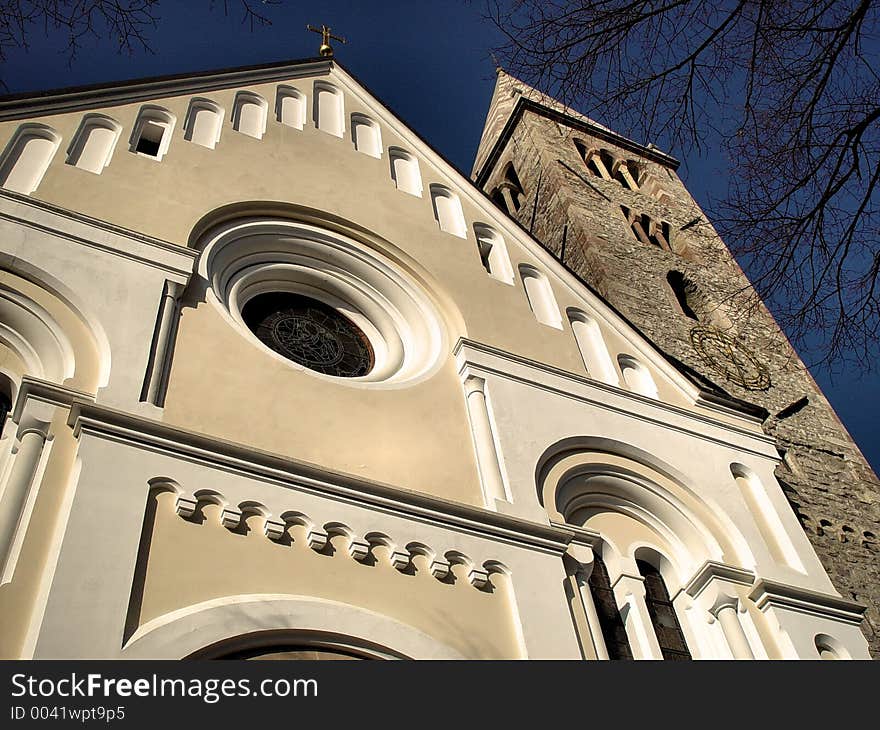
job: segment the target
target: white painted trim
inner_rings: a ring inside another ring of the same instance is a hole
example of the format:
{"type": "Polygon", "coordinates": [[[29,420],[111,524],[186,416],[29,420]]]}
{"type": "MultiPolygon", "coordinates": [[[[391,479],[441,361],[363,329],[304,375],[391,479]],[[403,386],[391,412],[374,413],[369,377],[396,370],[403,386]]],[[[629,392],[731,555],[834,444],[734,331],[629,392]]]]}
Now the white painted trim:
{"type": "Polygon", "coordinates": [[[230,596],[201,603],[163,615],[140,627],[122,649],[120,656],[127,659],[184,658],[197,651],[220,642],[260,631],[279,630],[318,632],[352,637],[379,645],[412,659],[465,659],[457,651],[415,628],[384,615],[344,603],[308,597],[270,594],[230,596]]]}

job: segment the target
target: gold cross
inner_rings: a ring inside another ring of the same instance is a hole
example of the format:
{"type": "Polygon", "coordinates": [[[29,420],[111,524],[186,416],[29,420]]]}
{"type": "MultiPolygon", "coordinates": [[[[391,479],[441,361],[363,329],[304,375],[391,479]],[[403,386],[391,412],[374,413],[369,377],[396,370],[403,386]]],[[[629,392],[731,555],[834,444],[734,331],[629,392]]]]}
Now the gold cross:
{"type": "Polygon", "coordinates": [[[307,30],[322,34],[322,43],[319,50],[320,55],[324,57],[333,57],[333,50],[330,44],[330,39],[334,39],[339,41],[344,44],[347,42],[345,38],[331,34],[331,28],[322,24],[320,29],[310,25],[307,25],[307,30]]]}

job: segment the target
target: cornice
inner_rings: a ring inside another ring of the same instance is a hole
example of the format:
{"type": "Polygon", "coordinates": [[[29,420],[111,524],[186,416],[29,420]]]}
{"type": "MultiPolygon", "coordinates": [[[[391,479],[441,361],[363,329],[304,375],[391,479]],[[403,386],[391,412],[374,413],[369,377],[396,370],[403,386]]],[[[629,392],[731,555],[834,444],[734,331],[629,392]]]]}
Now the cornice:
{"type": "Polygon", "coordinates": [[[193,263],[198,257],[199,252],[182,245],[159,239],[98,219],[93,218],[31,197],[6,190],[0,190],[0,219],[49,234],[94,249],[103,251],[142,264],[157,268],[186,281],[192,271],[193,263]],[[100,231],[104,236],[85,235],[100,231]],[[125,239],[125,245],[121,245],[120,239],[125,239]],[[47,220],[37,220],[40,216],[47,220]]]}
{"type": "Polygon", "coordinates": [[[209,92],[243,85],[264,83],[310,75],[328,73],[333,63],[331,60],[313,58],[214,71],[177,74],[168,76],[78,87],[0,97],[0,122],[31,117],[45,116],[110,106],[142,102],[173,95],[209,92]]]}
{"type": "Polygon", "coordinates": [[[659,150],[638,143],[597,124],[550,107],[520,95],[505,125],[474,179],[475,184],[479,187],[483,187],[517,125],[526,111],[530,111],[602,140],[674,170],[681,164],[677,159],[659,150]]]}
{"type": "Polygon", "coordinates": [[[48,381],[30,376],[22,376],[12,413],[13,422],[18,423],[29,400],[36,400],[54,406],[71,407],[74,402],[94,402],[94,395],[48,381]]]}
{"type": "Polygon", "coordinates": [[[177,457],[238,473],[246,477],[271,481],[289,488],[377,509],[433,524],[440,524],[469,533],[562,556],[575,533],[563,527],[538,523],[341,473],[311,463],[284,457],[225,440],[177,428],[157,421],[82,400],[74,400],[68,421],[77,437],[86,434],[177,457]]]}
{"type": "MultiPolygon", "coordinates": [[[[460,376],[464,376],[466,369],[475,368],[479,373],[487,372],[504,378],[542,389],[671,429],[728,446],[729,442],[706,433],[695,424],[704,424],[745,437],[775,450],[775,441],[757,428],[753,429],[742,427],[651,398],[514,354],[476,341],[460,337],[452,352],[460,361],[458,367],[460,376]],[[472,354],[466,354],[466,350],[508,362],[540,373],[542,380],[525,378],[491,363],[474,360],[472,354]],[[696,426],[687,428],[670,424],[668,419],[651,415],[647,412],[636,412],[630,407],[623,407],[623,401],[632,401],[651,410],[672,413],[692,421],[696,426]],[[573,387],[587,388],[597,393],[606,393],[621,401],[617,404],[574,392],[573,387]],[[570,383],[572,387],[564,387],[546,382],[551,378],[570,383]]],[[[747,414],[736,412],[730,414],[759,427],[761,423],[747,414]]],[[[767,457],[767,453],[756,448],[746,448],[750,452],[762,457],[767,457]]],[[[695,404],[703,406],[702,402],[695,399],[695,404]]]]}
{"type": "Polygon", "coordinates": [[[751,571],[711,560],[705,562],[687,584],[683,588],[684,592],[693,597],[699,595],[713,579],[744,586],[752,586],[755,580],[755,574],[751,571]]]}
{"type": "Polygon", "coordinates": [[[857,602],[809,589],[760,578],[748,596],[761,611],[767,608],[781,608],[857,625],[861,622],[867,607],[857,602]]]}

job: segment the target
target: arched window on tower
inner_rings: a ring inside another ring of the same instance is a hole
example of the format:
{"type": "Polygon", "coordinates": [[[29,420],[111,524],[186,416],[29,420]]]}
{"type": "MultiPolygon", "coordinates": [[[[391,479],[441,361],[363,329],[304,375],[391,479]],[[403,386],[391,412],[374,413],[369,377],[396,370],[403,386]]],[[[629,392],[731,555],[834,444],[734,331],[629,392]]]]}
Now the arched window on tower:
{"type": "Polygon", "coordinates": [[[632,660],[633,656],[623,621],[612,589],[608,572],[604,562],[599,555],[594,553],[593,567],[588,582],[590,592],[592,596],[608,656],[612,660],[632,660]]]}
{"type": "Polygon", "coordinates": [[[521,208],[525,198],[525,193],[512,163],[508,163],[505,169],[503,180],[499,184],[493,191],[490,197],[494,202],[505,210],[512,216],[521,208]]]}
{"type": "Polygon", "coordinates": [[[266,131],[268,103],[263,97],[255,93],[247,91],[240,91],[236,95],[233,107],[232,118],[233,128],[238,132],[260,140],[266,131]]]}
{"type": "Polygon", "coordinates": [[[692,658],[665,583],[659,571],[653,565],[642,560],[636,561],[640,573],[644,580],[646,595],[645,599],[648,611],[661,651],[664,660],[691,660],[692,658]]]}
{"type": "Polygon", "coordinates": [[[0,186],[8,190],[25,194],[33,193],[40,183],[61,142],[61,136],[52,128],[42,124],[28,123],[20,126],[6,147],[0,163],[0,186]]]}
{"type": "Polygon", "coordinates": [[[634,235],[638,240],[647,245],[652,245],[667,251],[672,251],[670,242],[671,230],[669,223],[664,221],[656,221],[646,214],[639,214],[625,206],[621,206],[621,210],[634,235]]]}
{"type": "Polygon", "coordinates": [[[99,114],[89,114],[84,117],[69,147],[66,163],[99,175],[109,163],[122,130],[122,126],[115,120],[107,116],[99,114]]]}
{"type": "Polygon", "coordinates": [[[193,98],[190,103],[184,125],[184,139],[209,149],[214,149],[220,138],[224,113],[224,109],[209,99],[193,98]]]}
{"type": "Polygon", "coordinates": [[[696,287],[685,275],[678,271],[670,271],[667,275],[667,281],[675,296],[681,310],[684,315],[695,320],[700,320],[693,305],[692,298],[696,292],[696,287]]]}

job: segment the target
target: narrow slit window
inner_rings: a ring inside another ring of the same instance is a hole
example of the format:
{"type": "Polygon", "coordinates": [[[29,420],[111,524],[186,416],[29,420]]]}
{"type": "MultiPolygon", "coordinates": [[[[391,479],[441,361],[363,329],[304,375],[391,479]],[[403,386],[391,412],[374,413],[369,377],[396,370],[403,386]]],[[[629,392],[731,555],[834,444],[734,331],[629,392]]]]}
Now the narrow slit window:
{"type": "Polygon", "coordinates": [[[164,108],[152,106],[143,106],[140,111],[130,139],[130,151],[142,156],[151,158],[157,161],[161,161],[167,152],[176,121],[175,117],[164,108]]]}
{"type": "Polygon", "coordinates": [[[609,660],[632,660],[633,656],[624,624],[612,589],[608,572],[604,562],[598,555],[594,555],[593,569],[588,580],[589,589],[592,596],[609,660]]]}
{"type": "Polygon", "coordinates": [[[664,580],[660,573],[653,565],[641,560],[636,560],[637,566],[641,575],[644,579],[646,605],[661,651],[664,660],[692,660],[691,655],[664,580]]]}

